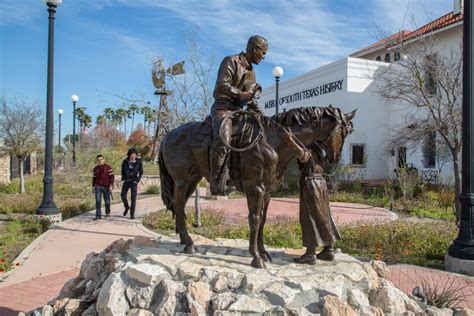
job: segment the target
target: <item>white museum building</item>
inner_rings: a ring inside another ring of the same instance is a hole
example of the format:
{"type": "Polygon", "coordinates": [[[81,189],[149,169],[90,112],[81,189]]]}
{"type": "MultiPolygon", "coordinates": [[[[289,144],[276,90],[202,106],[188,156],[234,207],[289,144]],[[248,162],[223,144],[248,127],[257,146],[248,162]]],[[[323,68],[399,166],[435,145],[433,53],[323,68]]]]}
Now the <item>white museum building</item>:
{"type": "MultiPolygon", "coordinates": [[[[437,50],[441,53],[460,48],[459,44],[462,39],[462,1],[455,0],[453,11],[413,31],[402,31],[356,52],[347,57],[295,77],[279,82],[279,112],[303,106],[325,106],[332,105],[340,108],[345,112],[349,112],[357,108],[357,113],[353,121],[355,131],[347,137],[343,148],[341,164],[353,166],[359,180],[374,180],[393,179],[397,177],[397,168],[404,166],[414,166],[422,176],[440,176],[445,179],[452,178],[453,171],[451,163],[439,165],[434,150],[426,150],[427,146],[410,147],[410,144],[394,148],[387,145],[387,127],[402,120],[401,104],[387,103],[376,92],[374,74],[382,67],[392,67],[402,58],[391,40],[396,37],[412,41],[416,41],[428,35],[436,39],[437,50]]],[[[264,89],[259,101],[260,106],[266,115],[275,115],[275,85],[264,89]]]]}

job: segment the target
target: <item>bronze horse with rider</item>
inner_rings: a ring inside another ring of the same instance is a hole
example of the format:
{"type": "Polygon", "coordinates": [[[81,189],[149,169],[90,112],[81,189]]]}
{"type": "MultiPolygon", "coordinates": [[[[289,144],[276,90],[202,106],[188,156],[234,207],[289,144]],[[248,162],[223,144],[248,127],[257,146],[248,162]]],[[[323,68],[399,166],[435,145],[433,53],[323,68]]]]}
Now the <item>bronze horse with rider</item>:
{"type": "MultiPolygon", "coordinates": [[[[229,184],[246,194],[249,213],[248,217],[250,230],[249,251],[253,258],[251,266],[263,269],[266,261],[271,261],[271,256],[265,249],[263,241],[263,231],[271,195],[282,183],[284,174],[289,162],[294,158],[304,159],[306,152],[304,147],[316,142],[324,151],[328,162],[335,162],[339,160],[345,137],[353,130],[352,120],[356,112],[344,113],[338,108],[331,106],[327,107],[304,107],[290,110],[270,118],[260,115],[263,136],[251,149],[241,152],[231,151],[227,163],[230,169],[229,184]]],[[[188,199],[195,190],[198,183],[204,177],[209,180],[210,150],[212,127],[204,122],[189,122],[167,133],[161,144],[159,155],[159,164],[161,176],[162,197],[167,209],[171,210],[176,222],[176,230],[184,247],[184,253],[194,253],[193,241],[187,232],[185,217],[185,205],[188,199]]],[[[240,134],[233,128],[233,134],[240,134]]]]}

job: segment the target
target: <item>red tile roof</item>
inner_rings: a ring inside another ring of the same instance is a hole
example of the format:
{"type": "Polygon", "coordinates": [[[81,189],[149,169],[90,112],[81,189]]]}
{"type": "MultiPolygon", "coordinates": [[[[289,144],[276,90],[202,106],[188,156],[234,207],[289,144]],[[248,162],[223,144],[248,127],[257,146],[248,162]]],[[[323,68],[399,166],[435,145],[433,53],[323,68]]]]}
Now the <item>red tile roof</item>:
{"type": "Polygon", "coordinates": [[[358,55],[373,48],[386,46],[387,47],[392,46],[401,42],[402,41],[407,41],[417,37],[431,32],[445,27],[455,23],[463,20],[463,14],[455,14],[451,12],[435,20],[430,22],[414,31],[404,30],[392,35],[373,44],[369,46],[359,50],[351,54],[350,56],[358,55]]]}

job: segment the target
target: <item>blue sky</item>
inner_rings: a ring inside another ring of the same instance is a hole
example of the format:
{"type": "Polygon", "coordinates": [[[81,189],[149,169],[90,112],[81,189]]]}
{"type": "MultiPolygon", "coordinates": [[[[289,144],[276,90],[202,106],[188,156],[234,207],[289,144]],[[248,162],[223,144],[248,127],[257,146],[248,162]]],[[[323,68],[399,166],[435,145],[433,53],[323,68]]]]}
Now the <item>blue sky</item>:
{"type": "MultiPolygon", "coordinates": [[[[153,105],[158,103],[150,77],[151,61],[159,56],[176,61],[185,58],[187,49],[185,42],[186,35],[194,31],[197,35],[197,42],[207,55],[214,55],[215,60],[210,82],[213,87],[218,66],[223,57],[244,50],[249,35],[260,34],[269,40],[269,51],[266,59],[256,67],[257,79],[264,87],[273,84],[272,68],[278,64],[286,70],[282,80],[300,74],[344,57],[357,50],[373,43],[380,37],[380,30],[391,34],[401,29],[413,29],[452,10],[453,0],[369,0],[365,1],[333,0],[265,0],[261,1],[249,0],[238,1],[224,0],[64,0],[58,9],[55,26],[55,80],[54,103],[56,114],[58,108],[64,108],[63,129],[66,134],[72,131],[72,107],[70,96],[76,93],[80,99],[77,106],[87,106],[87,112],[95,118],[106,106],[119,107],[123,101],[114,95],[134,96],[142,93],[153,105]]],[[[0,86],[2,95],[37,102],[45,109],[48,18],[44,0],[0,0],[0,86]]]]}

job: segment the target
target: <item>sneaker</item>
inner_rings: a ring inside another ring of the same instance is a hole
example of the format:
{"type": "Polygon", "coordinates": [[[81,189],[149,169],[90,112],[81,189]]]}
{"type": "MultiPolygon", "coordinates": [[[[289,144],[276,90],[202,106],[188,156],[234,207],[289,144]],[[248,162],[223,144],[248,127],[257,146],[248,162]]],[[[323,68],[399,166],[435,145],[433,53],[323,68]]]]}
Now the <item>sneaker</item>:
{"type": "Polygon", "coordinates": [[[100,217],[96,217],[95,216],[94,221],[100,220],[102,218],[100,217]]]}
{"type": "Polygon", "coordinates": [[[106,214],[105,216],[106,218],[110,217],[110,214],[106,214]]]}
{"type": "Polygon", "coordinates": [[[123,211],[123,216],[127,216],[129,209],[130,208],[125,208],[124,213],[123,211]]]}
{"type": "Polygon", "coordinates": [[[133,219],[131,220],[135,219],[134,215],[132,215],[131,214],[130,219],[133,219]]]}

